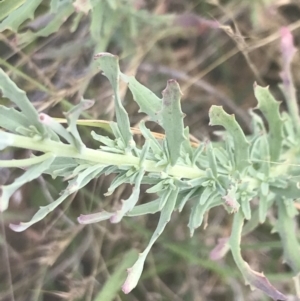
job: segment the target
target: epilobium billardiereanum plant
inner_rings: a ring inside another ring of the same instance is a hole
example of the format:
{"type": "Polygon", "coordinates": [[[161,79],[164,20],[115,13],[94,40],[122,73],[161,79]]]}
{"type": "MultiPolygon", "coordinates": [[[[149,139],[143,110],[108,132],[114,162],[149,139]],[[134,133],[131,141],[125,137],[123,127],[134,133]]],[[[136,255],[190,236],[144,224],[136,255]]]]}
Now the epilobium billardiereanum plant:
{"type": "Polygon", "coordinates": [[[55,177],[67,177],[71,179],[67,187],[53,203],[40,208],[30,221],[10,225],[11,229],[18,232],[23,231],[43,218],[57,207],[70,195],[83,187],[94,178],[113,173],[117,175],[108,190],[108,194],[112,194],[119,185],[126,183],[133,185],[132,194],[127,200],[123,200],[119,210],[112,212],[104,211],[87,215],[81,215],[78,219],[79,223],[86,224],[98,222],[108,219],[113,223],[118,223],[124,218],[160,212],[159,223],[148,244],[135,263],[128,271],[128,276],[123,286],[123,292],[128,293],[136,286],[141,275],[147,254],[166,226],[175,210],[181,211],[188,202],[192,206],[188,225],[191,235],[202,223],[205,215],[212,207],[223,206],[233,217],[232,231],[229,238],[223,238],[211,253],[211,258],[216,259],[222,257],[229,249],[247,284],[264,292],[275,300],[286,300],[285,296],[274,287],[263,274],[253,271],[243,259],[241,253],[241,237],[266,220],[268,212],[275,207],[277,211],[277,219],[274,229],[281,237],[285,260],[294,272],[295,287],[299,287],[300,269],[300,249],[296,234],[294,217],[298,214],[293,202],[299,202],[300,192],[296,176],[300,171],[300,123],[297,104],[290,71],[290,65],[294,50],[291,33],[286,29],[282,29],[283,71],[281,75],[283,80],[282,88],[288,104],[289,113],[279,111],[279,102],[275,101],[268,89],[254,84],[254,92],[258,102],[257,106],[267,121],[268,131],[260,115],[252,111],[253,133],[246,137],[233,115],[229,115],[220,106],[212,106],[209,113],[210,125],[224,126],[223,143],[202,142],[197,148],[189,140],[189,130],[183,123],[184,115],[181,110],[180,103],[181,94],[179,86],[175,80],[169,80],[161,99],[141,84],[133,77],[127,76],[120,71],[117,56],[107,53],[100,53],[95,56],[95,61],[109,81],[114,92],[116,122],[109,123],[114,139],[91,132],[92,137],[99,142],[99,149],[90,149],[85,146],[77,130],[76,123],[82,111],[92,106],[93,101],[82,99],[79,104],[65,114],[68,124],[67,129],[47,114],[38,114],[24,93],[12,81],[0,68],[0,86],[3,96],[11,100],[18,108],[0,106],[0,125],[4,130],[0,132],[0,144],[1,150],[7,147],[18,147],[40,152],[45,154],[20,160],[0,161],[0,167],[26,167],[26,171],[10,185],[1,186],[0,210],[5,211],[8,207],[10,197],[19,187],[43,174],[49,174],[55,177]],[[146,142],[139,148],[134,142],[128,116],[122,104],[119,92],[119,80],[126,82],[142,113],[148,114],[149,119],[161,125],[165,132],[165,137],[162,141],[155,138],[152,132],[147,129],[143,121],[138,125],[146,142]],[[157,194],[157,199],[148,203],[138,205],[140,187],[143,183],[152,185],[146,192],[157,194]],[[252,199],[259,199],[258,206],[251,206],[252,199]]]}

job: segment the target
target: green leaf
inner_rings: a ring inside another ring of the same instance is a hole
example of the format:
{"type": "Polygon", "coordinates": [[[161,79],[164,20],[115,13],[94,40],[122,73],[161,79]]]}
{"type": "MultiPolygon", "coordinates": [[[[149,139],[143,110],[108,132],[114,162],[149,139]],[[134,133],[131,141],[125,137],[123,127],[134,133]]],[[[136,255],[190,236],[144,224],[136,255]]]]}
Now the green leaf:
{"type": "Polygon", "coordinates": [[[150,148],[152,149],[153,154],[162,154],[162,148],[158,141],[155,138],[152,134],[150,130],[147,127],[146,129],[145,122],[143,121],[141,121],[139,125],[140,129],[142,134],[146,140],[147,142],[148,140],[150,144],[150,148]]]}
{"type": "Polygon", "coordinates": [[[36,38],[41,37],[47,37],[53,33],[57,32],[58,30],[61,26],[69,17],[74,11],[74,8],[72,4],[68,2],[64,2],[63,4],[59,6],[59,10],[52,16],[54,16],[48,24],[41,29],[36,32],[28,31],[24,33],[19,34],[17,37],[17,42],[20,47],[24,47],[34,41],[36,38]]]}
{"type": "Polygon", "coordinates": [[[56,157],[52,163],[46,171],[45,169],[44,173],[50,174],[53,177],[60,176],[62,177],[69,176],[78,165],[79,163],[74,158],[62,157],[56,157]]]}
{"type": "Polygon", "coordinates": [[[212,143],[208,143],[206,152],[208,160],[209,166],[209,167],[212,171],[214,177],[217,178],[218,174],[217,168],[217,164],[215,155],[213,145],[212,147],[212,143]]]}
{"type": "Polygon", "coordinates": [[[9,108],[2,106],[0,106],[0,127],[1,127],[11,132],[19,134],[18,128],[22,127],[25,128],[29,128],[31,124],[30,123],[28,119],[22,113],[18,111],[13,108],[9,108]]]}
{"type": "Polygon", "coordinates": [[[222,107],[213,105],[210,109],[209,113],[210,121],[210,125],[215,126],[213,125],[218,125],[223,126],[232,137],[234,144],[234,153],[235,159],[236,169],[241,171],[249,165],[249,143],[246,138],[241,128],[235,119],[234,115],[230,115],[225,112],[222,107]]]}
{"type": "Polygon", "coordinates": [[[53,154],[49,153],[48,154],[44,156],[44,161],[38,164],[36,164],[28,168],[28,170],[21,176],[16,179],[13,183],[8,185],[4,185],[0,187],[0,212],[2,212],[6,210],[8,206],[11,195],[26,183],[27,183],[37,178],[50,166],[53,161],[55,157],[53,154]]]}
{"type": "Polygon", "coordinates": [[[182,93],[181,92],[178,83],[174,80],[169,80],[166,88],[163,92],[163,105],[161,114],[162,118],[162,125],[165,131],[167,144],[170,157],[171,165],[174,166],[176,162],[180,155],[181,145],[185,140],[183,119],[185,115],[181,111],[180,101],[182,93]]]}
{"type": "Polygon", "coordinates": [[[273,200],[270,200],[269,192],[269,188],[268,183],[261,183],[259,190],[260,191],[259,196],[259,219],[260,223],[264,223],[266,219],[268,211],[269,206],[269,202],[273,203],[273,200]]]}
{"type": "Polygon", "coordinates": [[[244,220],[243,213],[239,211],[234,214],[234,219],[232,227],[231,235],[229,241],[230,248],[235,262],[242,274],[247,284],[248,284],[252,287],[259,289],[275,300],[287,300],[286,296],[280,292],[274,287],[271,284],[268,280],[263,274],[264,273],[259,273],[251,269],[249,265],[244,261],[241,255],[241,239],[244,220]]]}
{"type": "Polygon", "coordinates": [[[126,200],[122,200],[122,205],[121,209],[116,211],[112,217],[110,219],[111,223],[116,223],[120,222],[124,215],[125,215],[133,209],[138,201],[138,200],[140,193],[140,187],[141,181],[144,175],[144,170],[145,169],[141,168],[137,175],[134,187],[131,196],[126,200]]]}
{"type": "Polygon", "coordinates": [[[178,189],[176,189],[171,192],[161,212],[160,218],[157,227],[152,236],[149,243],[144,252],[139,254],[139,258],[132,267],[128,269],[128,275],[122,287],[123,293],[128,294],[136,286],[141,275],[146,257],[148,254],[151,248],[159,236],[160,236],[168,222],[170,221],[171,215],[175,207],[177,197],[178,193],[178,189]]]}
{"type": "Polygon", "coordinates": [[[82,151],[80,150],[85,147],[84,143],[82,141],[77,128],[77,121],[81,113],[85,110],[93,106],[94,102],[94,101],[90,100],[82,99],[79,104],[75,106],[70,110],[66,113],[64,113],[65,116],[68,122],[68,126],[66,130],[71,134],[74,140],[73,144],[77,149],[78,151],[82,151]]]}
{"type": "Polygon", "coordinates": [[[181,212],[183,209],[186,203],[192,198],[194,194],[197,190],[199,188],[194,188],[192,189],[191,189],[187,192],[183,192],[179,193],[177,199],[177,203],[176,207],[177,207],[179,212],[181,212]]]}
{"type": "Polygon", "coordinates": [[[193,154],[192,161],[192,165],[195,166],[197,161],[199,157],[203,152],[205,147],[204,148],[204,143],[201,143],[196,149],[193,154]]]}
{"type": "Polygon", "coordinates": [[[119,89],[119,81],[120,73],[118,61],[118,57],[113,55],[109,53],[98,53],[95,57],[100,68],[104,73],[104,74],[109,80],[114,92],[114,96],[116,115],[117,123],[120,131],[122,135],[123,140],[126,147],[127,148],[131,149],[133,142],[132,134],[130,130],[130,124],[129,120],[128,115],[123,106],[120,98],[119,89]]]}
{"type": "Polygon", "coordinates": [[[103,195],[108,196],[112,194],[116,188],[125,183],[127,183],[128,180],[127,171],[122,171],[117,175],[111,183],[109,189],[108,187],[108,191],[103,195]]]}
{"type": "Polygon", "coordinates": [[[299,199],[300,197],[300,191],[298,182],[290,180],[288,183],[288,186],[285,188],[281,188],[277,187],[273,184],[275,186],[270,186],[270,190],[277,195],[281,196],[285,198],[292,199],[299,199]]]}
{"type": "Polygon", "coordinates": [[[5,134],[1,129],[0,132],[0,150],[4,150],[7,147],[11,146],[13,144],[14,140],[15,139],[10,136],[6,135],[5,134]]]}
{"type": "Polygon", "coordinates": [[[7,16],[12,13],[20,7],[26,0],[2,0],[0,3],[0,20],[2,20],[7,16]]]}
{"type": "Polygon", "coordinates": [[[279,110],[280,102],[277,102],[271,94],[268,88],[264,88],[257,85],[255,85],[254,89],[255,95],[258,101],[258,105],[257,107],[264,115],[268,122],[269,128],[269,133],[268,138],[270,149],[270,153],[271,161],[276,161],[279,157],[281,152],[283,137],[283,125],[284,123],[279,110]]]}
{"type": "Polygon", "coordinates": [[[251,215],[252,211],[251,213],[250,201],[247,199],[241,201],[241,208],[245,217],[246,220],[250,220],[251,219],[251,215]]]}
{"type": "Polygon", "coordinates": [[[215,192],[215,187],[209,186],[205,187],[205,188],[201,194],[200,199],[199,201],[200,205],[204,205],[209,199],[211,195],[215,192]]]}
{"type": "Polygon", "coordinates": [[[30,123],[36,127],[41,135],[44,136],[46,132],[45,128],[42,125],[39,121],[38,113],[37,112],[27,97],[24,91],[23,91],[16,86],[16,85],[0,67],[0,88],[4,97],[6,97],[16,104],[21,110],[23,114],[27,118],[30,123]]]}
{"type": "Polygon", "coordinates": [[[123,74],[122,73],[122,77],[127,83],[128,81],[128,87],[133,95],[134,101],[138,104],[140,108],[139,112],[146,113],[148,117],[149,116],[151,120],[159,124],[162,124],[162,117],[160,113],[162,109],[162,101],[163,100],[158,97],[151,91],[147,88],[141,84],[132,76],[128,77],[123,74]]]}
{"type": "Polygon", "coordinates": [[[57,134],[66,140],[67,142],[75,147],[76,147],[78,143],[79,142],[75,143],[75,138],[63,127],[61,123],[58,122],[53,118],[47,115],[47,114],[42,113],[39,115],[39,119],[41,123],[48,127],[52,130],[57,134]]]}
{"type": "Polygon", "coordinates": [[[46,206],[41,207],[35,214],[29,222],[22,222],[18,224],[10,224],[10,228],[16,232],[20,232],[25,230],[32,225],[36,223],[44,218],[51,212],[59,206],[68,196],[82,188],[90,182],[94,178],[100,175],[103,171],[105,166],[99,164],[91,166],[85,170],[74,179],[70,181],[68,186],[61,196],[56,200],[52,203],[46,206]]]}
{"type": "Polygon", "coordinates": [[[275,228],[279,234],[281,239],[284,252],[284,259],[293,271],[295,275],[300,274],[300,246],[297,235],[297,231],[295,229],[296,220],[290,216],[289,216],[288,212],[287,207],[282,198],[278,198],[276,202],[278,209],[278,220],[276,223],[275,228]]]}
{"type": "MultiPolygon", "coordinates": [[[[30,0],[24,1],[8,0],[8,1],[4,1],[4,3],[10,1],[8,2],[23,2],[24,4],[19,7],[9,14],[9,15],[0,25],[0,32],[5,31],[3,30],[9,29],[13,31],[14,32],[18,32],[19,27],[22,23],[28,19],[33,19],[34,17],[34,13],[35,11],[42,1],[43,0],[30,0]]],[[[2,3],[0,1],[0,12],[1,10],[0,18],[1,20],[1,13],[2,15],[1,6],[2,3]]]]}
{"type": "Polygon", "coordinates": [[[149,214],[153,214],[156,213],[160,211],[160,207],[161,199],[159,198],[155,200],[147,203],[135,206],[131,211],[126,214],[126,216],[131,216],[129,217],[138,216],[149,214]]]}
{"type": "Polygon", "coordinates": [[[195,229],[199,228],[201,225],[203,221],[204,215],[209,209],[210,205],[214,203],[215,199],[218,195],[218,193],[214,192],[216,193],[213,193],[208,201],[202,205],[201,206],[200,201],[201,195],[200,198],[193,204],[189,220],[188,226],[190,230],[190,236],[192,237],[194,233],[195,229]]]}

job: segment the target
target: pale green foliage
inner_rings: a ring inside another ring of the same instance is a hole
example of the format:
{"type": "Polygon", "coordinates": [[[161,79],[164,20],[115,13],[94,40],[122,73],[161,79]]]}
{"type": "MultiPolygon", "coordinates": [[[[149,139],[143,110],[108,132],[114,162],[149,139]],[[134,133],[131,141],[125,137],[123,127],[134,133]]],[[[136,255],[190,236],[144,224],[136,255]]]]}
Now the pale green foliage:
{"type": "Polygon", "coordinates": [[[187,205],[191,210],[188,226],[192,235],[202,224],[205,216],[212,207],[222,206],[235,216],[231,236],[218,251],[214,251],[214,258],[220,258],[230,249],[237,265],[248,284],[262,290],[274,299],[285,300],[285,296],[275,289],[263,275],[252,270],[242,257],[240,248],[241,236],[256,228],[258,223],[266,220],[268,211],[276,204],[278,208],[278,218],[275,228],[282,239],[285,259],[296,275],[300,272],[299,253],[299,243],[293,230],[293,218],[297,213],[292,203],[300,197],[297,180],[292,176],[299,173],[300,167],[289,163],[299,162],[299,142],[295,133],[296,128],[289,114],[280,114],[278,103],[274,100],[267,88],[255,87],[255,94],[258,100],[258,106],[268,123],[268,132],[259,114],[251,112],[253,119],[253,134],[246,137],[234,116],[226,113],[221,107],[213,106],[210,111],[210,124],[224,127],[223,141],[216,143],[202,141],[198,148],[193,147],[188,139],[189,129],[184,127],[184,117],[180,105],[180,90],[176,80],[169,81],[161,99],[131,77],[127,77],[119,71],[118,57],[108,53],[101,53],[95,56],[96,62],[110,82],[113,90],[117,122],[110,125],[114,137],[110,138],[92,132],[90,136],[100,143],[99,149],[93,150],[84,145],[77,130],[76,122],[81,112],[92,105],[91,101],[83,100],[66,114],[68,125],[66,129],[46,114],[38,115],[23,91],[16,86],[2,70],[0,74],[0,86],[2,93],[19,107],[20,111],[10,108],[0,107],[0,126],[11,133],[0,131],[0,147],[20,147],[43,152],[42,156],[22,160],[0,161],[0,166],[30,166],[28,170],[12,184],[1,187],[0,207],[3,212],[8,206],[9,197],[16,189],[44,173],[57,177],[67,177],[71,179],[67,187],[53,203],[40,208],[30,221],[10,226],[14,231],[22,231],[41,220],[63,202],[68,196],[82,188],[100,175],[116,174],[106,194],[112,194],[116,188],[125,183],[133,185],[132,195],[126,200],[121,200],[120,208],[113,212],[105,211],[79,216],[78,221],[84,225],[109,219],[113,224],[121,221],[123,217],[160,213],[158,225],[145,249],[130,269],[122,290],[127,294],[137,285],[148,253],[170,220],[174,210],[181,211],[187,205]],[[141,111],[162,126],[165,132],[165,138],[161,141],[156,139],[142,121],[139,129],[145,139],[144,145],[138,147],[134,142],[128,115],[123,106],[119,90],[119,80],[125,81],[141,111]],[[147,183],[151,186],[146,192],[157,194],[157,199],[145,204],[139,204],[140,186],[147,183]],[[259,206],[249,206],[254,197],[259,199],[259,206]],[[249,220],[245,230],[243,231],[244,220],[249,220]],[[58,137],[62,137],[66,142],[60,141],[58,137]]]}

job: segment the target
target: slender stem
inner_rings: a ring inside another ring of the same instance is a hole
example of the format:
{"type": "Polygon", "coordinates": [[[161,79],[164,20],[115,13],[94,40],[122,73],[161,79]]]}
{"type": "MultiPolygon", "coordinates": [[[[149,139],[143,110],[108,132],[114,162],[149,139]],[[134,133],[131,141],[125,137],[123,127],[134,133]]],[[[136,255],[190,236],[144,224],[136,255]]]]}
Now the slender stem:
{"type": "Polygon", "coordinates": [[[243,274],[243,267],[245,263],[241,255],[241,246],[240,248],[244,219],[243,213],[240,210],[234,214],[234,217],[231,231],[231,235],[229,241],[229,243],[234,260],[241,271],[243,274]]]}
{"type": "Polygon", "coordinates": [[[14,160],[0,160],[0,167],[25,167],[40,163],[51,157],[53,154],[49,152],[39,156],[38,156],[26,159],[14,160]]]}
{"type": "MultiPolygon", "coordinates": [[[[68,157],[75,158],[98,163],[102,163],[106,165],[116,165],[114,166],[127,165],[134,166],[139,165],[140,159],[132,155],[128,155],[116,154],[88,148],[85,148],[80,152],[73,146],[58,142],[47,140],[36,141],[35,139],[4,132],[0,132],[0,140],[5,140],[9,141],[9,146],[34,150],[46,153],[50,152],[58,157],[68,157]]],[[[205,176],[205,171],[198,169],[200,168],[176,165],[168,169],[168,174],[177,177],[191,179],[205,176]]],[[[157,162],[149,160],[145,160],[144,167],[147,172],[158,172],[166,171],[164,166],[156,166],[157,162]]]]}

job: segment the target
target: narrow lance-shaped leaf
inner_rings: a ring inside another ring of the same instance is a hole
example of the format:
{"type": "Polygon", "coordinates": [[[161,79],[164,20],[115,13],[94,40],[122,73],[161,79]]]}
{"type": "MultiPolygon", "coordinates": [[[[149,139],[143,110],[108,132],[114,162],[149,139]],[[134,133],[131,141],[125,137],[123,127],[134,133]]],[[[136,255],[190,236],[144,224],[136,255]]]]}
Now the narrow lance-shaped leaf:
{"type": "Polygon", "coordinates": [[[147,142],[148,140],[150,144],[150,148],[152,149],[153,154],[161,154],[162,152],[162,148],[158,141],[155,138],[152,134],[150,130],[147,127],[146,129],[145,122],[143,121],[141,121],[139,125],[140,129],[142,134],[146,140],[147,142]]]}
{"type": "Polygon", "coordinates": [[[47,114],[42,113],[39,115],[39,119],[41,123],[50,128],[57,134],[66,140],[67,142],[75,147],[76,147],[75,140],[75,138],[59,123],[53,118],[47,115],[47,114]]]}
{"type": "Polygon", "coordinates": [[[213,145],[212,147],[212,143],[208,143],[206,152],[207,154],[209,166],[212,171],[213,174],[216,179],[218,174],[217,169],[217,164],[215,155],[213,145]]]}
{"type": "Polygon", "coordinates": [[[162,108],[162,101],[163,100],[158,97],[151,91],[147,88],[138,82],[133,76],[128,77],[122,73],[121,78],[128,82],[128,87],[130,90],[136,103],[138,104],[140,108],[139,112],[141,112],[146,113],[148,117],[149,116],[151,120],[160,124],[162,123],[162,119],[160,113],[160,112],[162,108]]]}
{"type": "Polygon", "coordinates": [[[169,80],[166,88],[163,92],[163,106],[161,114],[162,118],[162,125],[165,131],[167,144],[170,157],[171,165],[174,166],[176,162],[180,155],[180,151],[182,143],[186,138],[184,134],[184,127],[183,120],[184,116],[185,116],[181,110],[180,101],[182,93],[181,92],[178,83],[174,80],[169,80]]]}
{"type": "Polygon", "coordinates": [[[261,170],[264,174],[267,179],[269,177],[270,169],[270,159],[271,161],[270,155],[269,142],[268,144],[267,137],[264,135],[263,134],[261,138],[260,136],[259,151],[260,157],[262,161],[261,164],[261,170]]]}
{"type": "Polygon", "coordinates": [[[98,62],[100,68],[104,73],[104,74],[109,80],[114,92],[114,96],[116,115],[118,125],[124,142],[127,148],[130,148],[130,146],[133,142],[132,135],[130,129],[130,124],[127,112],[125,110],[122,104],[119,92],[119,81],[120,73],[118,61],[118,57],[113,55],[109,53],[99,53],[93,58],[97,59],[97,64],[98,62]]]}
{"type": "Polygon", "coordinates": [[[0,20],[4,19],[4,18],[10,14],[23,4],[26,0],[17,0],[13,1],[9,0],[2,0],[0,3],[0,20]]]}
{"type": "MultiPolygon", "coordinates": [[[[126,216],[132,217],[145,215],[148,214],[152,214],[156,213],[160,211],[159,207],[161,199],[156,199],[156,200],[143,204],[135,206],[131,211],[126,213],[126,216]]],[[[84,224],[88,224],[95,223],[106,220],[110,219],[115,213],[114,212],[100,211],[100,212],[84,215],[80,215],[77,219],[79,223],[84,224]]]]}
{"type": "Polygon", "coordinates": [[[61,26],[68,18],[74,11],[74,8],[70,2],[64,1],[63,1],[58,10],[53,16],[53,17],[50,22],[39,30],[35,32],[29,31],[29,30],[25,32],[18,35],[17,38],[17,42],[19,46],[23,47],[27,45],[39,37],[46,37],[53,33],[58,31],[58,30],[61,26]]]}
{"type": "MultiPolygon", "coordinates": [[[[25,3],[16,9],[11,13],[9,15],[6,19],[1,22],[0,27],[0,32],[5,31],[3,30],[9,29],[13,31],[14,32],[18,32],[18,29],[21,24],[28,19],[33,19],[34,17],[34,13],[35,11],[42,1],[43,0],[31,0],[29,1],[25,1],[25,3]]],[[[17,2],[14,0],[7,0],[7,2],[17,2]]]]}
{"type": "Polygon", "coordinates": [[[160,211],[160,209],[159,207],[161,202],[160,198],[159,198],[155,200],[147,203],[135,206],[131,211],[126,214],[126,216],[131,216],[129,217],[138,216],[149,214],[153,214],[156,213],[160,211]]]}
{"type": "Polygon", "coordinates": [[[33,125],[37,128],[40,133],[44,136],[45,132],[45,128],[43,127],[39,121],[38,114],[37,112],[27,97],[25,93],[25,92],[18,88],[16,84],[12,81],[4,71],[0,68],[0,89],[2,92],[2,96],[6,97],[16,104],[21,110],[22,112],[27,118],[30,122],[33,125]]]}
{"type": "Polygon", "coordinates": [[[264,115],[268,122],[269,128],[269,132],[268,137],[270,153],[271,161],[276,161],[280,156],[283,138],[283,126],[284,122],[280,115],[279,107],[281,102],[277,102],[271,94],[268,88],[264,88],[257,85],[255,85],[254,88],[255,95],[258,101],[257,107],[264,115]]]}
{"type": "Polygon", "coordinates": [[[41,207],[35,214],[29,222],[22,222],[18,224],[10,224],[10,228],[16,232],[20,232],[25,230],[31,226],[44,218],[51,212],[59,206],[68,196],[77,191],[86,185],[94,178],[100,175],[104,168],[104,165],[97,164],[88,168],[71,181],[70,181],[68,186],[61,196],[55,201],[46,206],[41,207]]]}
{"type": "Polygon", "coordinates": [[[3,107],[5,106],[0,106],[0,127],[14,133],[20,134],[20,128],[29,128],[31,124],[24,114],[18,111],[13,108],[3,107]]]}
{"type": "Polygon", "coordinates": [[[149,243],[144,252],[139,254],[139,258],[132,267],[128,269],[128,275],[126,280],[122,287],[123,292],[127,294],[133,289],[135,288],[141,275],[146,257],[148,254],[152,246],[163,231],[165,227],[169,221],[172,213],[175,207],[177,195],[178,195],[178,189],[176,189],[171,192],[161,212],[160,218],[156,229],[151,238],[149,243]]]}
{"type": "Polygon", "coordinates": [[[136,180],[131,196],[126,200],[122,200],[122,205],[121,209],[116,211],[112,217],[110,219],[111,223],[118,223],[123,217],[126,214],[132,210],[138,201],[140,193],[140,187],[141,181],[143,177],[144,173],[144,169],[142,168],[141,168],[136,179],[136,180]]]}
{"type": "Polygon", "coordinates": [[[278,221],[276,222],[275,229],[279,234],[282,242],[284,253],[284,259],[293,271],[295,275],[300,274],[300,245],[297,236],[297,231],[295,231],[295,219],[288,215],[288,212],[285,204],[282,198],[278,198],[276,202],[278,207],[278,221]]]}
{"type": "Polygon", "coordinates": [[[74,143],[76,148],[77,148],[79,152],[85,146],[82,141],[80,135],[79,135],[76,123],[81,113],[85,110],[89,108],[94,104],[94,100],[88,100],[82,99],[79,104],[75,106],[70,110],[66,113],[64,113],[68,122],[68,124],[67,131],[71,134],[74,139],[74,143]]]}
{"type": "Polygon", "coordinates": [[[269,296],[275,300],[287,300],[286,296],[279,292],[276,288],[272,286],[268,279],[265,277],[263,273],[259,273],[251,269],[249,265],[244,261],[241,255],[241,246],[240,248],[244,218],[243,214],[240,209],[238,212],[234,214],[234,219],[230,238],[229,243],[233,258],[235,262],[242,274],[247,284],[258,289],[263,291],[269,296]]]}
{"type": "Polygon", "coordinates": [[[187,193],[183,193],[179,194],[177,199],[177,203],[176,207],[177,207],[179,212],[181,212],[183,209],[186,203],[191,199],[193,195],[197,190],[199,188],[195,187],[197,188],[190,189],[187,193]]]}
{"type": "Polygon", "coordinates": [[[201,225],[203,221],[204,215],[208,210],[210,206],[210,204],[214,202],[216,197],[219,195],[215,192],[210,197],[203,205],[201,203],[200,205],[201,195],[199,198],[193,205],[192,207],[190,216],[188,226],[190,230],[190,236],[192,237],[194,233],[195,229],[199,228],[201,225]]]}
{"type": "Polygon", "coordinates": [[[133,190],[131,195],[128,199],[124,201],[122,199],[122,205],[121,209],[116,211],[115,214],[109,220],[113,223],[117,223],[122,219],[124,215],[131,211],[135,206],[138,201],[140,194],[140,189],[141,183],[145,173],[143,166],[146,159],[147,154],[149,150],[149,144],[150,143],[146,142],[143,147],[142,151],[140,155],[140,170],[139,170],[135,179],[134,184],[133,190]]]}
{"type": "Polygon", "coordinates": [[[45,160],[42,162],[38,164],[36,164],[28,168],[28,170],[21,176],[16,179],[13,183],[8,185],[4,185],[0,187],[0,211],[2,212],[6,210],[8,206],[9,200],[9,199],[13,193],[26,183],[31,181],[37,178],[50,166],[53,161],[55,157],[53,154],[49,153],[48,156],[45,156],[45,160]]]}
{"type": "Polygon", "coordinates": [[[260,223],[264,223],[266,219],[268,211],[268,202],[270,201],[269,196],[269,187],[268,183],[264,182],[262,182],[259,190],[260,191],[259,196],[259,219],[260,223]]]}
{"type": "Polygon", "coordinates": [[[242,170],[249,165],[249,143],[246,138],[241,128],[235,119],[234,115],[230,115],[225,112],[222,107],[213,105],[209,112],[210,121],[210,125],[218,125],[223,126],[232,137],[234,144],[234,150],[236,169],[238,170],[242,170]]]}

